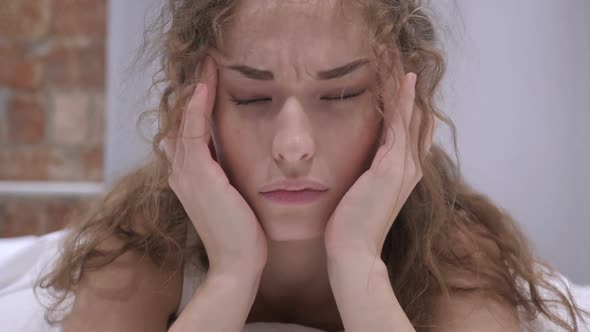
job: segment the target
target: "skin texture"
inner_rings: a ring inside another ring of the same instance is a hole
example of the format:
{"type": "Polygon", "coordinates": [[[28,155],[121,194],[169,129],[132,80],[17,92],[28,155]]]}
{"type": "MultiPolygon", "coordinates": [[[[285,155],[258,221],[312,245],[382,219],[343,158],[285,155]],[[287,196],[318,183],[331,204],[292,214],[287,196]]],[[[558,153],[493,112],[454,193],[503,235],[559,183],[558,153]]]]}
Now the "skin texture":
{"type": "MultiPolygon", "coordinates": [[[[373,59],[363,31],[364,23],[355,8],[338,6],[339,1],[321,0],[309,1],[244,0],[240,2],[237,19],[229,31],[222,52],[213,52],[206,60],[200,82],[182,115],[182,123],[164,143],[164,148],[174,167],[169,181],[204,243],[210,260],[210,269],[206,279],[170,330],[239,331],[245,322],[290,322],[331,331],[414,331],[391,287],[386,266],[377,258],[385,236],[401,207],[422,175],[417,161],[418,131],[422,112],[414,106],[416,75],[400,72],[398,77],[380,77],[385,84],[384,121],[375,111],[369,92],[380,73],[370,62],[353,73],[337,80],[317,80],[315,71],[336,67],[360,58],[373,59]],[[289,208],[272,204],[257,194],[261,186],[273,180],[306,177],[323,182],[329,189],[317,203],[289,208]],[[273,80],[252,80],[231,69],[231,65],[245,65],[273,71],[273,80]],[[235,105],[235,99],[263,98],[260,102],[247,106],[235,105]],[[352,92],[357,96],[346,101],[328,100],[352,92]]],[[[113,311],[109,301],[97,302],[97,295],[85,289],[77,300],[76,316],[67,330],[86,328],[120,330],[161,330],[178,303],[182,279],[176,278],[171,292],[153,293],[153,287],[139,288],[134,299],[125,302],[124,310],[113,311]],[[137,316],[152,312],[144,326],[136,325],[137,316]],[[88,320],[91,315],[108,319],[88,320]],[[117,313],[109,317],[96,312],[117,313]]],[[[472,296],[454,296],[450,302],[440,301],[439,321],[443,323],[437,331],[510,331],[519,328],[509,306],[476,293],[472,296]]],[[[155,285],[164,274],[149,264],[129,271],[155,277],[143,286],[155,285]]],[[[120,284],[121,272],[109,273],[89,278],[102,284],[120,284]]],[[[426,134],[427,151],[432,141],[432,130],[426,134]]]]}
{"type": "Polygon", "coordinates": [[[371,57],[369,46],[362,43],[362,32],[354,25],[337,16],[330,20],[324,18],[335,9],[326,4],[309,4],[314,2],[287,2],[278,6],[274,1],[243,1],[237,10],[238,21],[229,29],[223,58],[217,58],[220,67],[216,102],[214,111],[215,123],[213,137],[219,161],[232,183],[245,197],[255,211],[268,237],[277,241],[306,240],[321,235],[328,218],[345,192],[366,168],[366,162],[372,158],[370,151],[378,136],[379,117],[375,111],[369,93],[344,101],[321,100],[322,97],[334,97],[370,88],[376,77],[374,66],[365,65],[346,77],[328,81],[316,80],[315,71],[333,68],[360,58],[371,57]],[[257,193],[261,186],[277,179],[291,179],[304,177],[313,178],[325,184],[331,192],[318,204],[301,208],[286,208],[271,204],[257,193]],[[259,81],[250,79],[226,66],[240,64],[272,71],[275,77],[273,81],[259,81]],[[263,101],[248,105],[234,105],[233,99],[272,98],[272,101],[263,101]]]}
{"type": "Polygon", "coordinates": [[[327,222],[340,200],[355,181],[370,166],[381,131],[381,117],[376,111],[369,91],[376,80],[376,67],[370,63],[341,78],[323,81],[316,79],[316,72],[341,66],[361,58],[373,58],[372,51],[363,37],[364,22],[354,7],[341,7],[334,1],[283,2],[257,1],[241,1],[237,11],[237,19],[227,32],[225,45],[221,53],[215,56],[219,71],[212,135],[217,158],[232,184],[251,206],[264,230],[268,240],[268,261],[262,275],[259,290],[249,321],[259,320],[293,322],[310,326],[336,326],[341,324],[328,276],[324,237],[327,222]],[[314,178],[329,188],[318,201],[308,205],[287,207],[271,203],[258,193],[260,187],[276,179],[314,178]],[[254,80],[226,67],[237,64],[273,71],[274,80],[264,81],[254,80]],[[272,99],[249,105],[235,105],[233,99],[268,98],[272,99]],[[322,97],[335,97],[367,90],[355,98],[340,101],[323,100],[322,97]]]}
{"type": "MultiPolygon", "coordinates": [[[[229,29],[221,52],[213,52],[205,65],[205,88],[197,88],[181,126],[192,137],[199,137],[196,144],[182,135],[181,158],[175,161],[177,174],[171,183],[190,216],[197,186],[207,187],[209,175],[217,179],[209,183],[218,191],[217,205],[228,194],[239,213],[251,223],[252,217],[232,188],[236,190],[251,209],[264,232],[266,260],[260,275],[254,274],[252,285],[240,282],[239,274],[248,264],[232,272],[230,262],[248,261],[248,249],[261,237],[244,234],[252,241],[245,241],[240,230],[253,231],[256,227],[245,227],[243,218],[231,218],[232,212],[219,212],[201,195],[199,210],[209,210],[213,215],[192,220],[209,253],[219,250],[213,269],[222,261],[226,262],[221,276],[231,276],[243,293],[241,307],[224,326],[228,331],[244,322],[274,322],[293,323],[326,330],[366,331],[415,331],[393,293],[385,265],[378,257],[385,236],[397,214],[422,175],[418,159],[418,128],[422,121],[422,112],[414,106],[416,75],[400,73],[400,77],[380,77],[371,61],[345,77],[332,80],[318,80],[315,72],[340,66],[362,58],[372,60],[372,50],[364,41],[362,16],[353,9],[336,6],[337,1],[280,2],[256,0],[239,2],[237,19],[229,29]],[[319,200],[307,205],[285,206],[269,202],[258,193],[262,186],[276,180],[310,178],[323,183],[328,189],[319,200]],[[370,92],[375,81],[385,82],[384,103],[384,120],[377,112],[370,92]],[[235,70],[236,66],[247,66],[273,72],[264,80],[255,80],[235,70]],[[197,160],[209,162],[199,181],[190,184],[188,175],[197,175],[197,160]],[[224,234],[240,234],[232,243],[233,255],[220,244],[224,234]],[[220,168],[211,164],[202,152],[211,138],[211,151],[220,168]],[[205,124],[211,115],[210,133],[198,135],[205,124]],[[326,100],[351,93],[357,96],[346,100],[326,100]],[[249,105],[237,105],[236,100],[259,100],[249,105]],[[256,294],[250,303],[250,289],[256,294]]],[[[450,308],[440,321],[462,316],[463,321],[453,327],[457,331],[483,325],[493,330],[506,329],[495,324],[495,316],[484,315],[465,316],[463,311],[450,308]]],[[[186,310],[197,318],[195,323],[218,327],[220,323],[207,314],[206,295],[197,296],[186,310]]],[[[459,301],[467,308],[488,302],[483,296],[459,301]]],[[[431,147],[435,121],[431,121],[426,140],[426,151],[431,147]]],[[[189,314],[181,316],[184,326],[194,326],[189,314]]],[[[221,299],[210,285],[210,298],[221,299]]],[[[216,310],[225,306],[221,301],[216,310]]]]}

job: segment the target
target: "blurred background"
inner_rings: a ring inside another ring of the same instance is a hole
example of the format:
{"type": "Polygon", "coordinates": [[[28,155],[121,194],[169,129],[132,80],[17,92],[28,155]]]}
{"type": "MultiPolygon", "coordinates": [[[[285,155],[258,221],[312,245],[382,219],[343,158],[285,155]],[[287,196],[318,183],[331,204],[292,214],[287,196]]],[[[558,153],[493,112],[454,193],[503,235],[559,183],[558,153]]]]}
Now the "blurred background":
{"type": "Polygon", "coordinates": [[[99,193],[104,180],[106,51],[107,25],[106,0],[1,0],[0,5],[0,236],[9,237],[50,232],[61,228],[65,217],[74,209],[81,207],[88,198],[99,193]]]}
{"type": "MultiPolygon", "coordinates": [[[[574,282],[590,285],[590,130],[590,0],[497,0],[493,1],[437,0],[431,6],[437,14],[449,67],[442,87],[441,108],[457,124],[461,167],[466,180],[508,211],[522,226],[539,256],[555,266],[574,282]]],[[[146,96],[154,66],[132,71],[129,66],[141,42],[144,23],[152,19],[162,0],[3,0],[0,4],[0,237],[40,235],[62,228],[66,217],[77,211],[83,211],[90,200],[101,195],[120,176],[146,158],[150,147],[140,136],[136,126],[138,114],[155,102],[146,96]]],[[[436,140],[451,151],[448,131],[440,129],[436,140]]]]}

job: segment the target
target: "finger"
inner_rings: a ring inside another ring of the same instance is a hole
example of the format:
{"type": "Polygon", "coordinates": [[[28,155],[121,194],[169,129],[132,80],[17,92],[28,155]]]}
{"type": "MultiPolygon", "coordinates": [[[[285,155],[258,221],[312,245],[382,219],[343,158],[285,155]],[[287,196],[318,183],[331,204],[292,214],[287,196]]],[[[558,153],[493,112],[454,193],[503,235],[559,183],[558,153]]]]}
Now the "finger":
{"type": "Polygon", "coordinates": [[[207,59],[211,57],[206,56],[204,61],[200,65],[195,74],[198,78],[197,84],[192,84],[186,87],[182,92],[179,101],[188,100],[184,106],[185,107],[180,108],[180,116],[177,118],[179,119],[178,136],[185,134],[185,123],[184,119],[191,102],[194,98],[197,92],[198,83],[205,83],[208,81],[203,77],[210,77],[211,75],[205,71],[207,71],[207,59]]]}
{"type": "MultiPolygon", "coordinates": [[[[183,166],[185,161],[186,149],[183,139],[185,135],[185,124],[187,121],[187,107],[179,108],[180,120],[179,127],[178,125],[177,135],[170,138],[171,145],[174,144],[173,167],[181,169],[183,166]]],[[[185,94],[191,92],[194,94],[195,87],[191,85],[186,88],[181,94],[179,102],[186,100],[185,94]]]]}
{"type": "Polygon", "coordinates": [[[191,84],[183,88],[179,94],[175,99],[175,103],[170,111],[170,119],[171,123],[169,127],[169,136],[173,138],[179,137],[182,131],[183,125],[183,119],[187,104],[195,90],[195,85],[191,84]]]}
{"type": "Polygon", "coordinates": [[[210,120],[213,109],[217,84],[217,70],[213,59],[208,55],[203,64],[203,68],[200,79],[194,94],[189,102],[186,110],[185,121],[183,128],[183,136],[182,140],[186,151],[191,151],[191,154],[195,153],[201,157],[200,154],[211,151],[208,148],[210,140],[210,120]]]}
{"type": "Polygon", "coordinates": [[[400,203],[402,205],[406,198],[408,184],[412,184],[416,175],[417,154],[417,139],[420,121],[420,112],[415,106],[415,90],[416,76],[413,72],[403,76],[399,94],[398,105],[398,112],[402,118],[393,124],[397,126],[398,133],[398,141],[394,143],[396,148],[394,149],[397,156],[391,155],[386,158],[386,163],[390,166],[387,168],[389,177],[397,178],[401,178],[394,208],[394,211],[400,203]]]}
{"type": "Polygon", "coordinates": [[[181,136],[185,113],[184,111],[185,107],[181,107],[181,103],[185,102],[194,89],[194,86],[185,86],[175,98],[175,100],[168,112],[168,119],[169,123],[166,129],[165,135],[161,142],[161,146],[164,150],[167,157],[174,167],[181,165],[179,162],[184,160],[184,151],[178,138],[181,136]]]}
{"type": "Polygon", "coordinates": [[[412,138],[411,133],[411,126],[417,112],[415,112],[415,89],[416,75],[413,73],[407,73],[402,79],[402,84],[400,88],[399,105],[399,109],[401,113],[404,120],[404,126],[407,130],[406,131],[410,139],[412,138]]]}
{"type": "Polygon", "coordinates": [[[174,158],[176,148],[175,144],[175,140],[173,140],[167,137],[165,137],[161,140],[160,145],[161,149],[164,153],[168,159],[168,160],[173,161],[173,156],[174,158]]]}
{"type": "MultiPolygon", "coordinates": [[[[396,102],[402,91],[396,92],[396,83],[394,77],[390,77],[385,80],[383,93],[384,121],[383,131],[384,139],[384,143],[379,148],[376,154],[375,158],[371,167],[378,173],[385,172],[385,177],[390,175],[388,169],[397,165],[403,164],[404,157],[403,149],[405,148],[406,136],[404,129],[403,119],[400,110],[400,103],[396,102]],[[401,155],[401,160],[393,160],[395,157],[400,158],[401,155]]],[[[400,89],[403,89],[404,82],[402,82],[400,89]]]]}
{"type": "Polygon", "coordinates": [[[426,129],[427,127],[425,138],[422,146],[420,144],[420,130],[424,122],[425,116],[422,110],[414,103],[413,108],[412,118],[409,131],[409,135],[410,139],[408,147],[408,157],[411,158],[408,163],[408,167],[414,167],[414,170],[421,174],[420,161],[420,152],[422,151],[422,147],[428,147],[428,142],[430,138],[430,133],[431,123],[427,124],[426,129]]]}
{"type": "MultiPolygon", "coordinates": [[[[388,124],[389,129],[386,136],[386,144],[390,150],[389,152],[384,154],[381,167],[383,180],[382,182],[386,187],[382,190],[393,200],[390,207],[388,219],[391,224],[399,208],[407,198],[408,189],[406,187],[414,181],[409,179],[408,169],[413,171],[412,146],[412,130],[416,130],[412,124],[412,120],[418,122],[419,120],[414,108],[415,92],[415,85],[416,77],[414,73],[410,73],[402,76],[400,86],[393,102],[388,103],[389,108],[388,113],[392,115],[388,124]],[[390,185],[393,180],[397,185],[390,185]]],[[[392,93],[392,79],[389,84],[388,93],[392,93]]],[[[392,94],[387,98],[393,98],[392,94]]]]}
{"type": "Polygon", "coordinates": [[[387,133],[392,130],[391,124],[396,108],[395,104],[398,98],[399,91],[396,93],[395,91],[399,89],[396,85],[396,83],[392,77],[388,77],[383,79],[384,84],[383,89],[383,128],[381,136],[381,140],[382,144],[386,144],[387,133]]]}
{"type": "Polygon", "coordinates": [[[409,73],[404,76],[403,81],[404,83],[401,89],[400,101],[399,99],[401,112],[404,118],[404,131],[406,134],[407,145],[405,151],[406,163],[407,169],[413,170],[418,159],[418,146],[419,131],[422,117],[420,111],[415,104],[415,91],[416,75],[413,73],[409,73]]]}
{"type": "Polygon", "coordinates": [[[208,55],[204,62],[204,66],[203,71],[200,78],[201,82],[207,86],[207,97],[205,107],[205,112],[208,119],[210,119],[214,106],[215,102],[217,87],[218,79],[217,64],[212,56],[208,55]]]}
{"type": "Polygon", "coordinates": [[[207,56],[203,63],[203,67],[198,84],[194,94],[189,102],[186,112],[187,114],[187,120],[183,129],[185,136],[189,136],[192,138],[199,138],[203,140],[208,144],[210,132],[210,119],[213,108],[217,83],[217,75],[215,65],[211,57],[207,56]]]}
{"type": "Polygon", "coordinates": [[[386,112],[389,116],[387,126],[386,145],[391,149],[394,154],[389,156],[390,158],[401,157],[406,157],[407,150],[407,144],[410,140],[409,129],[414,103],[414,94],[412,77],[416,76],[412,73],[404,76],[401,80],[399,88],[396,94],[393,94],[394,89],[394,82],[392,78],[389,82],[389,86],[387,89],[388,97],[391,101],[386,108],[390,108],[386,112]]]}

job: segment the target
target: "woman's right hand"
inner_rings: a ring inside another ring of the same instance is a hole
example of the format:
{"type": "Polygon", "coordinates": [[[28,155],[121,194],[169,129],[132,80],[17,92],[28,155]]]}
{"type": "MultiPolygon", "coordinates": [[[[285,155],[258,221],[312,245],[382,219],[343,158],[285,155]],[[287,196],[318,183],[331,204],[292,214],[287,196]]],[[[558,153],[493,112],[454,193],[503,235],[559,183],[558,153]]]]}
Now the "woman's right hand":
{"type": "Polygon", "coordinates": [[[260,274],[267,260],[267,246],[266,237],[253,211],[241,195],[230,183],[224,171],[213,157],[210,145],[211,138],[210,120],[214,105],[217,86],[217,67],[212,56],[207,56],[202,66],[202,70],[197,87],[194,91],[186,109],[181,109],[182,115],[180,126],[177,125],[163,142],[165,152],[172,164],[172,170],[168,183],[179,199],[203,243],[209,259],[209,271],[215,274],[237,273],[243,276],[245,271],[260,274]]]}

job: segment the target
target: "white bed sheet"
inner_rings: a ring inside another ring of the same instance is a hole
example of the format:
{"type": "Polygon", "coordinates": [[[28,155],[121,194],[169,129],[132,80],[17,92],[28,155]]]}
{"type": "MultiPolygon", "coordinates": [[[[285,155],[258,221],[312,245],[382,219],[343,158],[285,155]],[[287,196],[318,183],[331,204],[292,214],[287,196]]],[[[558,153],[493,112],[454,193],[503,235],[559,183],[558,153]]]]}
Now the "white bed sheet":
{"type": "MultiPolygon", "coordinates": [[[[59,231],[38,237],[32,236],[0,239],[0,331],[39,332],[57,332],[62,330],[57,327],[52,327],[45,323],[43,314],[44,309],[41,303],[48,303],[45,295],[39,292],[37,298],[33,290],[33,286],[39,275],[43,274],[55,261],[59,254],[59,243],[66,231],[59,231]]],[[[303,331],[314,332],[319,330],[308,328],[293,324],[263,323],[246,324],[244,332],[274,332],[303,331]]],[[[574,295],[579,305],[587,310],[590,310],[590,286],[582,286],[571,283],[567,278],[563,277],[574,295]]],[[[554,325],[540,319],[535,326],[535,331],[558,331],[554,325]]],[[[590,332],[590,325],[581,328],[580,332],[590,332]]]]}
{"type": "Polygon", "coordinates": [[[62,329],[50,326],[44,322],[44,309],[41,303],[46,303],[41,292],[37,298],[33,290],[33,286],[38,276],[45,272],[58,256],[58,243],[66,231],[59,231],[41,236],[31,236],[0,239],[0,330],[24,332],[32,331],[47,332],[56,332],[62,329]]]}

